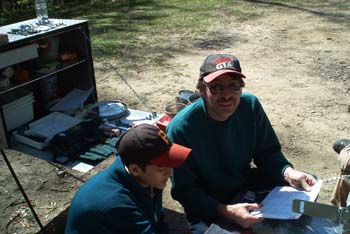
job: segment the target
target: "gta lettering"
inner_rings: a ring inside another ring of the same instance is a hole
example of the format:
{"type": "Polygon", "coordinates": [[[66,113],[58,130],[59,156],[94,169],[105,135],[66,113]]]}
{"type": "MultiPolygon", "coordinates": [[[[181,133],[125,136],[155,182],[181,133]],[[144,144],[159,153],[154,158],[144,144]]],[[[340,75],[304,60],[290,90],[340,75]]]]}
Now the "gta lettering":
{"type": "Polygon", "coordinates": [[[225,68],[229,66],[233,66],[231,65],[230,65],[232,61],[228,61],[230,62],[223,62],[216,65],[217,70],[218,69],[222,69],[225,68]]]}
{"type": "Polygon", "coordinates": [[[164,142],[167,142],[165,143],[169,145],[170,143],[165,133],[163,132],[165,131],[160,130],[158,133],[158,135],[162,138],[164,142]]]}

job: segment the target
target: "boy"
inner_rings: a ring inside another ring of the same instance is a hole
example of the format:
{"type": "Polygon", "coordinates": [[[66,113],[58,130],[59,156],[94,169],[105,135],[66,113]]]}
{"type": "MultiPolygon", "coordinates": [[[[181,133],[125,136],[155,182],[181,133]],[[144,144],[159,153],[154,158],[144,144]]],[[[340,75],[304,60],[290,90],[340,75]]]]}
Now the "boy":
{"type": "Polygon", "coordinates": [[[119,156],[111,166],[94,176],[80,188],[73,199],[69,212],[66,229],[66,233],[131,233],[135,234],[140,233],[154,233],[167,232],[167,228],[162,219],[162,190],[171,174],[171,168],[180,166],[186,159],[190,153],[191,149],[172,143],[167,137],[164,132],[155,126],[147,124],[142,124],[132,128],[121,136],[116,146],[119,156]]]}

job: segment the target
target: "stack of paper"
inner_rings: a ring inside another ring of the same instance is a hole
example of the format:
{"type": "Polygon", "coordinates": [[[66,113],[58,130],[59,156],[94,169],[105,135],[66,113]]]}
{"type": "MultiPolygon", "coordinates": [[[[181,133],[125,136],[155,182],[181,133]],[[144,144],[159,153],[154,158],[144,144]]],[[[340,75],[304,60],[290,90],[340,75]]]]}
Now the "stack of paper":
{"type": "Polygon", "coordinates": [[[262,207],[251,212],[251,214],[260,217],[275,219],[297,219],[302,215],[294,212],[292,210],[293,199],[299,199],[309,201],[315,201],[319,193],[321,188],[322,182],[320,179],[312,188],[311,192],[301,191],[289,186],[283,186],[275,187],[262,202],[262,207]]]}

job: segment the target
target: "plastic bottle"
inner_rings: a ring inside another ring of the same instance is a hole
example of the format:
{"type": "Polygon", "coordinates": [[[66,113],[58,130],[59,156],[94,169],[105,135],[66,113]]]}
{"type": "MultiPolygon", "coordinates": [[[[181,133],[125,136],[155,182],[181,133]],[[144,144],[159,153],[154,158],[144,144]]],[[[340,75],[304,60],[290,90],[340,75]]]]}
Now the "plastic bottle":
{"type": "Polygon", "coordinates": [[[39,24],[45,24],[49,23],[48,14],[48,12],[46,0],[35,0],[35,4],[36,14],[37,19],[39,22],[39,24]]]}

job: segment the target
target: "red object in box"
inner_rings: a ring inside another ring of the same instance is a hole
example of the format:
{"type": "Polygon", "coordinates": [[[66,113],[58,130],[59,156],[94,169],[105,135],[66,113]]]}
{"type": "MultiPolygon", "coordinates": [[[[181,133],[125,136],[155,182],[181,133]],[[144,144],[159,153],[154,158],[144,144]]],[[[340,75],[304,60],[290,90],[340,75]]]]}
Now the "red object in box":
{"type": "Polygon", "coordinates": [[[77,54],[76,52],[64,51],[66,52],[62,52],[60,55],[61,60],[64,62],[72,60],[77,58],[77,54]]]}
{"type": "Polygon", "coordinates": [[[172,119],[173,118],[169,115],[167,114],[163,114],[165,115],[159,119],[156,123],[156,124],[159,128],[165,132],[166,130],[167,125],[169,124],[172,119]]]}

